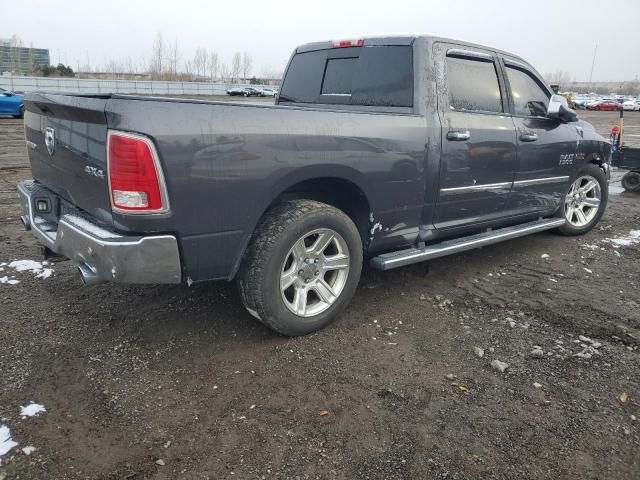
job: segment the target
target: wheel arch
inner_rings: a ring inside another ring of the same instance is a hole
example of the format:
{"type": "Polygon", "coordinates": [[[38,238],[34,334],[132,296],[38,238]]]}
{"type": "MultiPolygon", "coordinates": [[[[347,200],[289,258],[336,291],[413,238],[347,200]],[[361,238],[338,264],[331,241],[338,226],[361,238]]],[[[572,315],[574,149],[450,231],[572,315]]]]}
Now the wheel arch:
{"type": "Polygon", "coordinates": [[[333,206],[339,209],[349,216],[356,226],[360,234],[365,252],[369,240],[370,216],[374,209],[372,198],[372,190],[365,177],[362,173],[348,167],[333,165],[317,165],[295,170],[274,182],[262,201],[258,202],[259,207],[248,223],[247,230],[248,234],[239,252],[228,280],[236,275],[251,239],[255,232],[261,218],[271,209],[283,201],[291,199],[306,199],[319,201],[333,206]]]}

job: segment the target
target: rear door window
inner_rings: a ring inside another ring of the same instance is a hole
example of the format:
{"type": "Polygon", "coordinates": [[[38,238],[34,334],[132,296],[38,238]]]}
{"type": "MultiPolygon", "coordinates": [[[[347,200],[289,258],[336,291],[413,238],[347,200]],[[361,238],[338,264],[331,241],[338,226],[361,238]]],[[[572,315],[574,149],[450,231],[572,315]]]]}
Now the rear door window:
{"type": "Polygon", "coordinates": [[[280,93],[280,102],[288,102],[374,106],[413,107],[413,50],[411,46],[366,46],[305,52],[294,55],[285,77],[280,93]]]}
{"type": "Polygon", "coordinates": [[[496,69],[493,61],[486,61],[479,59],[446,57],[446,70],[449,104],[452,109],[465,111],[482,112],[494,112],[499,113],[503,112],[502,99],[496,69]]]}

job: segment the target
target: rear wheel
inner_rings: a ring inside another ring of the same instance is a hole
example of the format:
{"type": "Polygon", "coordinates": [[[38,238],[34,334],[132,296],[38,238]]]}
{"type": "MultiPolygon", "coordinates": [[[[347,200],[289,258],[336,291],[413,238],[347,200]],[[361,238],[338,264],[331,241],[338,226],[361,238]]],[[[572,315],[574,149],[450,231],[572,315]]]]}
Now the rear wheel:
{"type": "Polygon", "coordinates": [[[356,289],[362,268],[363,251],[361,238],[355,225],[347,215],[330,205],[310,200],[293,200],[285,202],[268,212],[260,223],[252,240],[237,279],[242,301],[249,312],[265,325],[284,335],[294,336],[307,334],[328,325],[346,308],[356,289]]]}
{"type": "Polygon", "coordinates": [[[605,174],[601,168],[594,164],[589,164],[575,179],[566,195],[560,214],[564,213],[566,224],[557,230],[564,235],[580,235],[588,232],[598,223],[605,211],[608,199],[608,183],[605,174]]]}
{"type": "Polygon", "coordinates": [[[631,171],[626,173],[623,177],[621,181],[622,186],[625,190],[633,192],[640,192],[640,172],[631,171]]]}

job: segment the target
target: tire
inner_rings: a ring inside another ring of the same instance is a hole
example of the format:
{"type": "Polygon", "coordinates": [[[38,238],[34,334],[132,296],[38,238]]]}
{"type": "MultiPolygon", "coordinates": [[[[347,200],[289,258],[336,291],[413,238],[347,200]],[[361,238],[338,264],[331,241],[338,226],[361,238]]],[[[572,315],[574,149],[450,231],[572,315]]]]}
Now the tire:
{"type": "Polygon", "coordinates": [[[632,171],[626,173],[623,177],[621,181],[622,187],[626,190],[632,192],[640,192],[640,172],[632,171]]]}
{"type": "Polygon", "coordinates": [[[598,166],[594,164],[587,164],[580,172],[573,181],[558,212],[558,216],[563,217],[567,220],[565,224],[557,229],[560,234],[568,236],[582,235],[590,231],[600,220],[606,209],[608,198],[608,182],[604,171],[598,166]],[[595,182],[595,186],[587,182],[595,182]],[[582,218],[578,212],[582,212],[582,218]],[[589,185],[593,186],[588,190],[589,185]]]}
{"type": "Polygon", "coordinates": [[[19,110],[18,114],[13,116],[14,118],[18,118],[19,119],[24,118],[24,106],[21,106],[19,110]]]}
{"type": "Polygon", "coordinates": [[[336,319],[348,305],[357,287],[362,269],[363,257],[362,241],[356,226],[345,213],[327,204],[309,200],[291,200],[278,205],[263,216],[251,240],[236,280],[244,306],[256,318],[266,326],[285,336],[295,336],[304,335],[325,327],[336,319]],[[304,302],[303,314],[293,311],[304,302]],[[331,238],[325,249],[318,245],[331,238]],[[321,292],[330,301],[325,301],[317,292],[321,292]],[[308,256],[310,261],[305,262],[303,258],[308,256]],[[328,292],[322,285],[330,286],[328,292]],[[338,261],[344,266],[338,268],[338,261]]]}

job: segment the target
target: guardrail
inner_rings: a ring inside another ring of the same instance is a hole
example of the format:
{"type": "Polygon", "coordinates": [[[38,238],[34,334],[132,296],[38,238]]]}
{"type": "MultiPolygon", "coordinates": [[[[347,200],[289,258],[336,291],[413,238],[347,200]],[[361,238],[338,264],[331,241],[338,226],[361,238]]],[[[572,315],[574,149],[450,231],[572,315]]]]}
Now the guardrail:
{"type": "Polygon", "coordinates": [[[145,95],[225,95],[228,88],[250,86],[258,89],[265,88],[274,88],[268,85],[256,85],[228,83],[196,82],[141,81],[135,80],[113,80],[91,79],[7,76],[0,76],[0,87],[8,90],[21,92],[36,91],[44,91],[90,93],[119,93],[145,95]]]}

